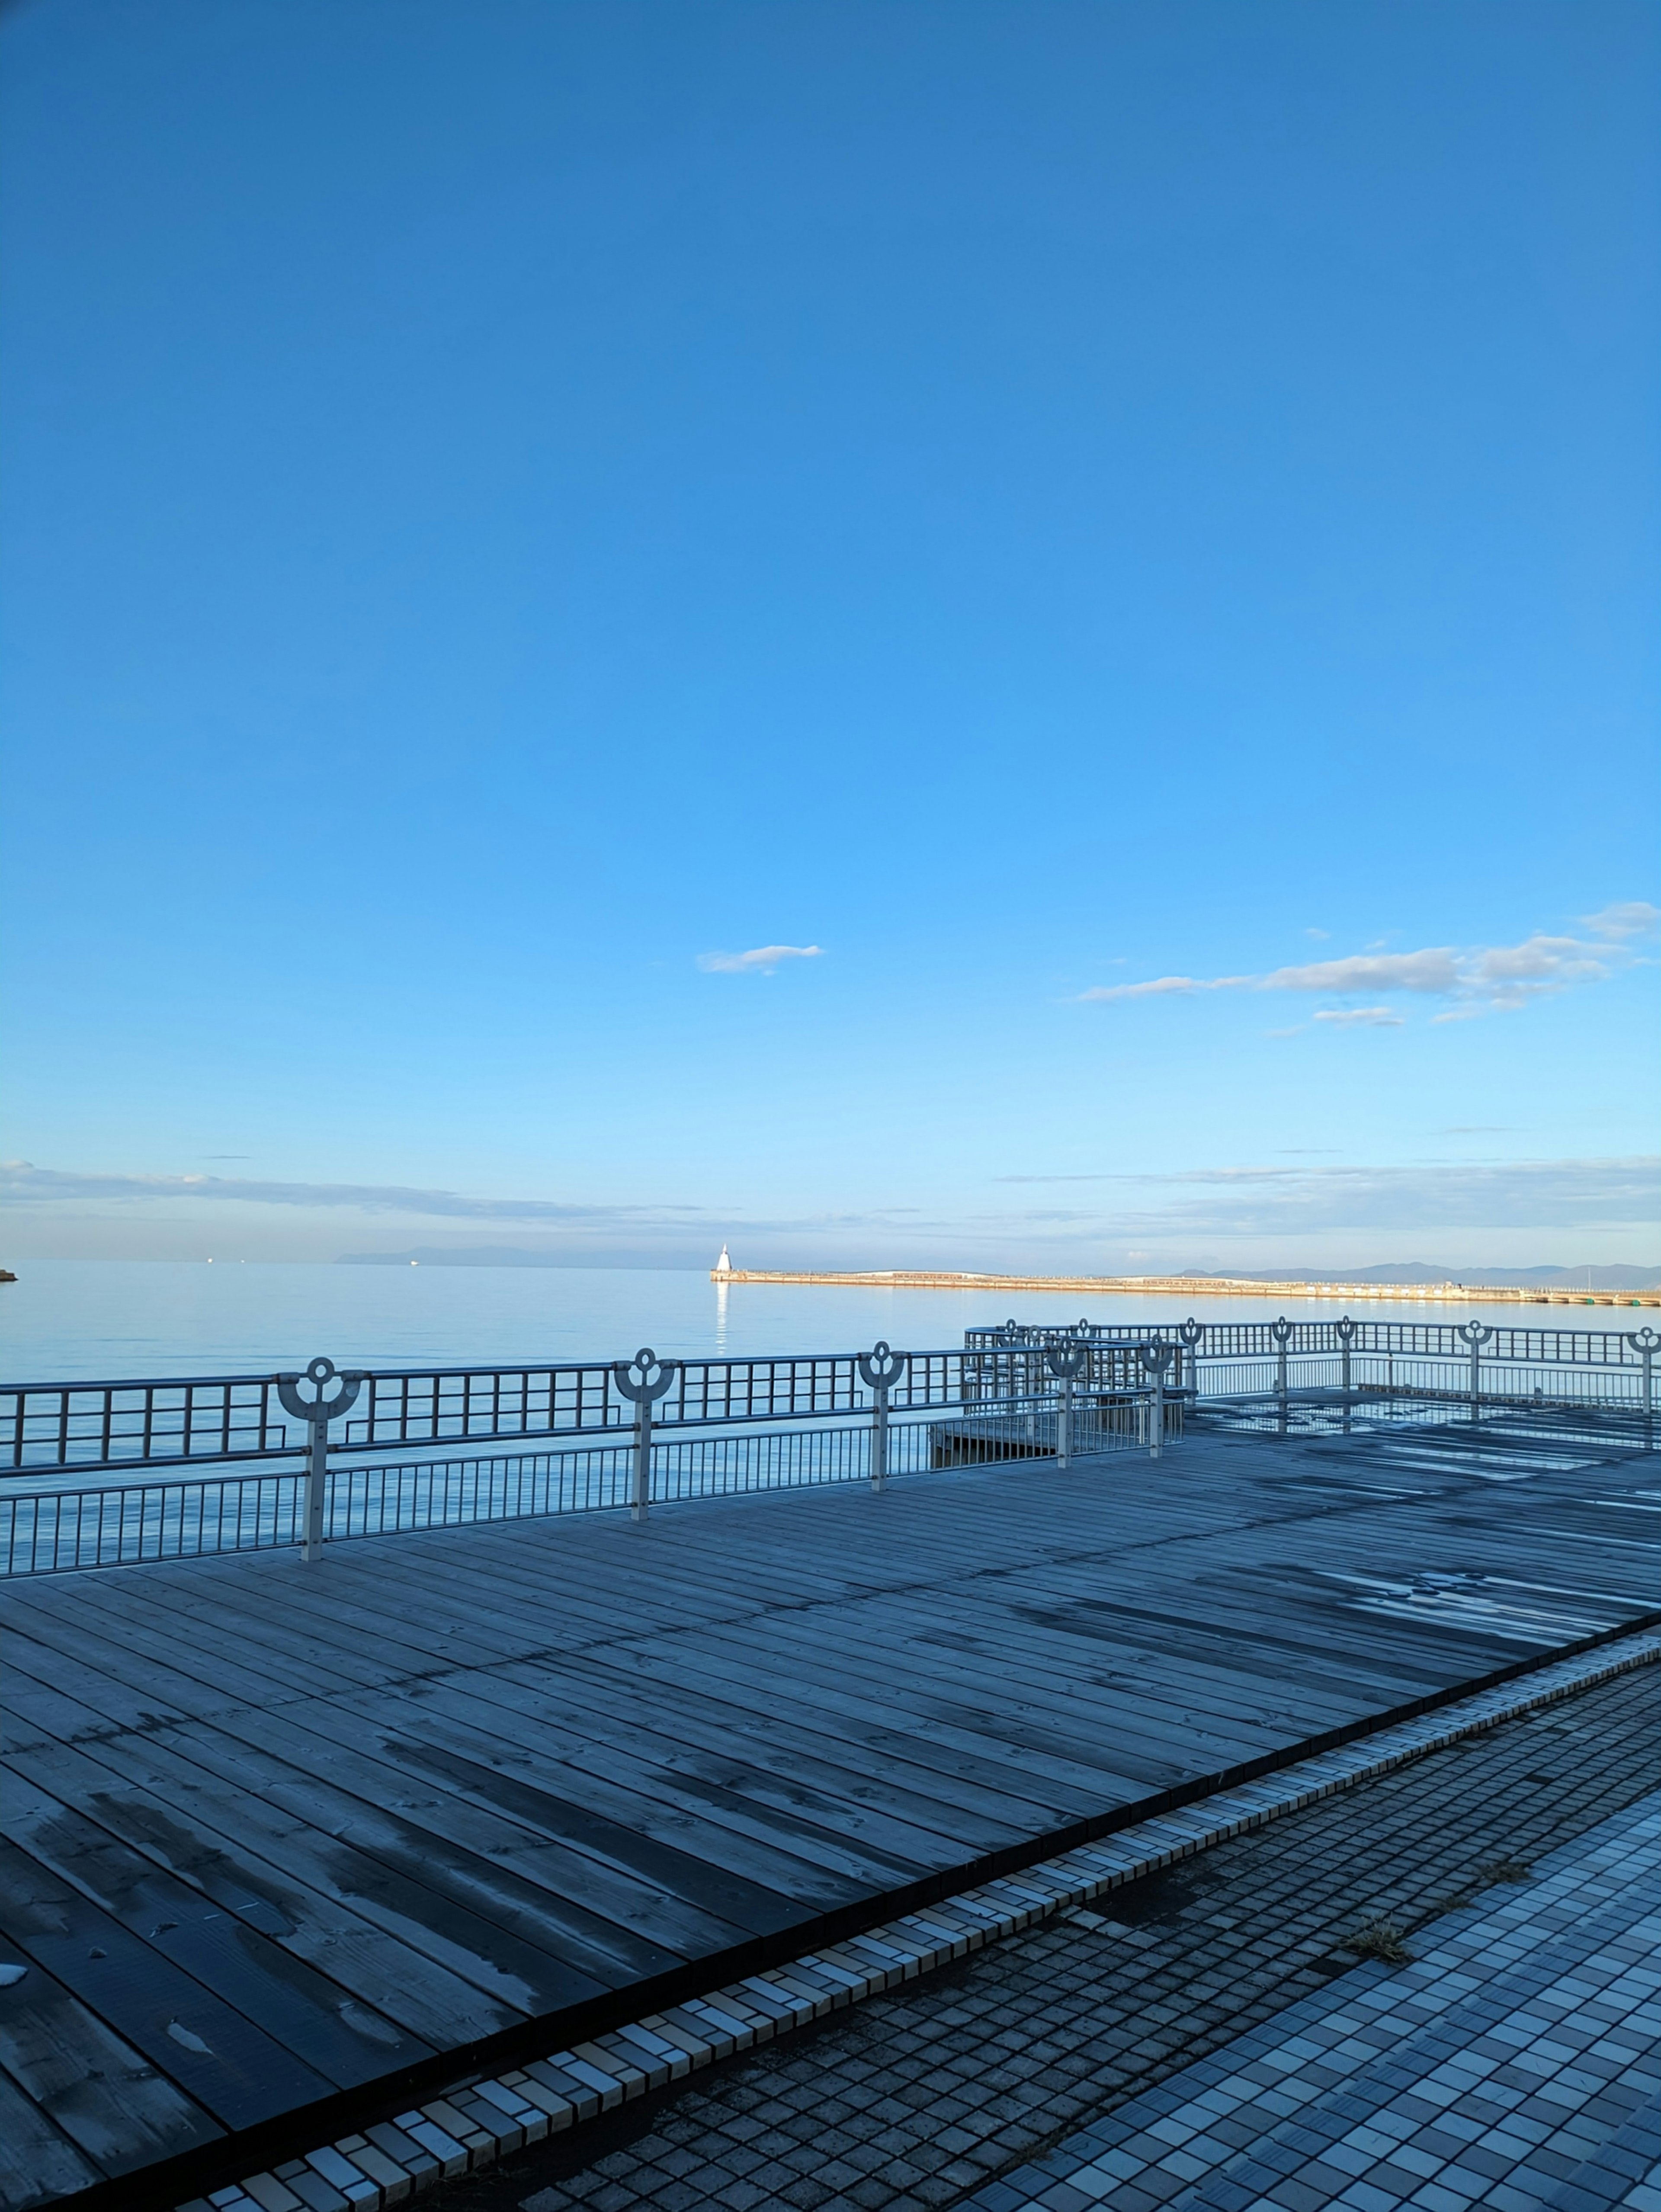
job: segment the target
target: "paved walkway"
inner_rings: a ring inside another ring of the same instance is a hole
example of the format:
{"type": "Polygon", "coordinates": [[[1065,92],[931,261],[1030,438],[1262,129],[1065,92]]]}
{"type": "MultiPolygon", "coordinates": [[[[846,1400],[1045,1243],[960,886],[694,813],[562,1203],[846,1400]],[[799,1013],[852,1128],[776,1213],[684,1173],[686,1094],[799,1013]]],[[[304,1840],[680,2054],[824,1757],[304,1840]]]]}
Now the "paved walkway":
{"type": "Polygon", "coordinates": [[[1530,2212],[1544,2206],[1629,2203],[1661,2212],[1661,1791],[1555,1854],[1502,1901],[1473,1905],[1439,1919],[1419,1941],[1410,1962],[1366,1964],[1069,2140],[1050,2157],[995,2183],[970,2200],[975,2212],[1081,2212],[1107,2202],[1118,2212],[1240,2212],[1266,2205],[1296,2212],[1393,2212],[1409,2204],[1430,2212],[1530,2212]]]}
{"type": "MultiPolygon", "coordinates": [[[[1138,2200],[1122,2174],[1092,2197],[1073,2179],[1135,2137],[1152,2090],[1183,2100],[1183,2077],[1207,2061],[1232,2081],[1236,2039],[1299,2033],[1288,2006],[1333,2025],[1373,1991],[1387,2001],[1360,2017],[1401,2047],[1436,2027],[1390,2008],[1398,1995],[1409,2008],[1436,1948],[1462,1930],[1506,1915],[1515,1941],[1533,1942],[1563,1904],[1577,1838],[1615,1853],[1603,1872],[1619,1891],[1618,1816],[1652,1794],[1661,1776],[1661,1668],[1651,1668],[1456,1746],[1113,1894],[1112,1917],[1080,1910],[722,2069],[423,2198],[439,2212],[694,2212],[694,2208],[892,2208],[1051,2204],[1045,2190],[1074,2188],[1059,2203],[1173,2202],[1229,2209],[1260,2199],[1306,2212],[1334,2197],[1185,2195],[1222,2180],[1212,2168],[1167,2174],[1138,2200]],[[1346,1946],[1383,1921],[1426,1955],[1418,1967],[1360,1963],[1346,1946]]],[[[1579,2166],[1597,2150],[1642,2163],[1643,2115],[1599,2103],[1601,2088],[1561,2120],[1579,2166]]],[[[1562,1994],[1593,2008],[1612,2001],[1580,1984],[1607,1965],[1624,2005],[1634,1928],[1609,1924],[1576,1966],[1565,1953],[1562,1994]]],[[[1284,2113],[1268,2106],[1226,2149],[1279,2154],[1284,2113]]],[[[1312,2063],[1361,2030],[1343,2029],[1336,2043],[1281,2055],[1312,2063]]],[[[1450,2193],[1417,2200],[1433,2212],[1482,2200],[1450,2193]]],[[[1605,2192],[1562,2202],[1580,2212],[1621,2201],[1605,2192]]],[[[1382,2194],[1345,2200],[1370,2212],[1404,2201],[1382,2194]]],[[[1547,2133],[1528,2154],[1569,2156],[1547,2133]]],[[[1521,2199],[1495,2196],[1497,2212],[1520,2212],[1521,2199]]],[[[1658,1906],[1654,1869],[1641,1899],[1658,1906]]],[[[1356,2083],[1317,2082],[1321,2095],[1356,2083]]],[[[1361,2179],[1339,2163],[1344,2189],[1361,2179]]]]}

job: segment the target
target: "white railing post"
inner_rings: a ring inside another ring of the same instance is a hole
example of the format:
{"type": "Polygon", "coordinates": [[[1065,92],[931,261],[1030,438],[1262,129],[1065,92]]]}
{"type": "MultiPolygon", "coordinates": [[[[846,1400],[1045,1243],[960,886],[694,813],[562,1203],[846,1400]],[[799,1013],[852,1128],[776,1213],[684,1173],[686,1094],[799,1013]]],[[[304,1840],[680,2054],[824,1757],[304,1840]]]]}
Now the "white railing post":
{"type": "Polygon", "coordinates": [[[1286,1432],[1288,1419],[1288,1373],[1287,1346],[1293,1326],[1282,1316],[1270,1325],[1270,1334],[1277,1346],[1276,1389],[1279,1407],[1279,1425],[1282,1433],[1286,1432]]]}
{"type": "Polygon", "coordinates": [[[1351,1316],[1344,1316],[1333,1325],[1341,1346],[1342,1414],[1345,1431],[1350,1428],[1353,1405],[1352,1390],[1352,1346],[1358,1326],[1351,1316]]]}
{"type": "Polygon", "coordinates": [[[672,1360],[660,1360],[652,1347],[641,1347],[631,1362],[613,1362],[611,1376],[620,1394],[636,1407],[630,1501],[631,1520],[639,1524],[647,1519],[650,1503],[653,1406],[671,1387],[678,1363],[672,1360]]]}
{"type": "Polygon", "coordinates": [[[871,1353],[858,1355],[857,1366],[861,1377],[873,1395],[870,1468],[871,1489],[879,1492],[885,1487],[887,1472],[889,1425],[889,1391],[906,1369],[907,1355],[892,1352],[885,1340],[879,1340],[871,1353]]]}
{"type": "Polygon", "coordinates": [[[1064,1470],[1071,1468],[1073,1392],[1074,1382],[1086,1369],[1089,1358],[1088,1346],[1074,1342],[1063,1349],[1050,1347],[1045,1352],[1045,1364],[1059,1384],[1056,1435],[1056,1461],[1058,1468],[1064,1470]]]}
{"type": "Polygon", "coordinates": [[[363,1377],[361,1373],[338,1370],[332,1361],[321,1358],[313,1359],[301,1375],[292,1370],[275,1376],[283,1408],[293,1418],[307,1425],[310,1431],[301,1516],[301,1558],[306,1563],[315,1563],[322,1558],[328,1466],[328,1429],[330,1421],[347,1412],[356,1399],[363,1377]],[[302,1399],[299,1388],[302,1378],[312,1382],[313,1396],[302,1399]],[[339,1387],[330,1396],[329,1385],[337,1382],[339,1387]]]}
{"type": "Polygon", "coordinates": [[[1458,1326],[1458,1334],[1469,1348],[1469,1389],[1471,1419],[1480,1422],[1481,1346],[1494,1334],[1491,1327],[1473,1322],[1458,1326]]]}
{"type": "Polygon", "coordinates": [[[1173,1356],[1173,1346],[1155,1343],[1139,1346],[1139,1358],[1150,1380],[1149,1453],[1153,1460],[1162,1456],[1164,1426],[1164,1372],[1173,1356]]]}
{"type": "Polygon", "coordinates": [[[1642,1364],[1642,1408],[1646,1435],[1646,1449],[1652,1449],[1653,1400],[1652,1395],[1652,1366],[1655,1352],[1661,1346],[1661,1334],[1647,1325],[1643,1330],[1629,1333],[1628,1340],[1639,1354],[1642,1364]]]}
{"type": "Polygon", "coordinates": [[[1187,1354],[1189,1372],[1185,1377],[1183,1360],[1180,1357],[1172,1379],[1178,1389],[1188,1384],[1196,1411],[1198,1400],[1198,1349],[1205,1333],[1205,1326],[1192,1316],[1178,1326],[1177,1335],[1187,1354]]]}

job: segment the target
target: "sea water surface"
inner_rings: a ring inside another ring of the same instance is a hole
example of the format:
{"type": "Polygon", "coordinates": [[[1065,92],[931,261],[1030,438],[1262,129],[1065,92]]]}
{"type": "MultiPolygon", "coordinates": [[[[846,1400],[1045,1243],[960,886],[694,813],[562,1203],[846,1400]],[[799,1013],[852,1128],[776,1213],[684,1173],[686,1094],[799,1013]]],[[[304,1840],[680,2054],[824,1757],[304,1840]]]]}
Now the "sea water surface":
{"type": "Polygon", "coordinates": [[[1280,1300],[1247,1296],[1189,1300],[1124,1294],[846,1288],[833,1285],[716,1285],[705,1270],[34,1260],[18,1266],[19,1281],[0,1286],[0,1380],[10,1382],[264,1373],[299,1368],[319,1354],[342,1366],[516,1365],[619,1358],[646,1345],[666,1355],[731,1357],[852,1351],[882,1339],[908,1351],[959,1347],[964,1328],[1015,1320],[1053,1324],[1080,1318],[1127,1327],[1141,1321],[1306,1319],[1329,1318],[1348,1309],[1367,1319],[1455,1322],[1476,1317],[1506,1325],[1618,1329],[1648,1317],[1613,1310],[1390,1300],[1280,1300]]]}

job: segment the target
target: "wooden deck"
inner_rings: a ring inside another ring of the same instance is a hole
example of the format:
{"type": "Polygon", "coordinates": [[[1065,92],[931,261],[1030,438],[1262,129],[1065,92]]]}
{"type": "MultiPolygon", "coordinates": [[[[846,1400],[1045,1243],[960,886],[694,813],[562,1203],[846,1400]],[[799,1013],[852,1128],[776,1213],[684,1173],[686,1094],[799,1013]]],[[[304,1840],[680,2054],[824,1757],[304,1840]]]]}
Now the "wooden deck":
{"type": "Polygon", "coordinates": [[[1165,1457],[1003,1468],[657,1510],[644,1528],[611,1516],[527,1522],[338,1546],[313,1569],[289,1552],[40,1579],[3,1588],[0,1962],[27,1968],[0,1993],[0,2202],[8,2210],[84,2191],[122,2206],[173,2200],[316,2140],[468,2068],[573,2039],[1125,1818],[1160,1798],[1610,1627],[1661,1605],[1661,1462],[1642,1455],[1573,1466],[1536,1443],[1473,1466],[1452,1430],[1391,1440],[1195,1437],[1165,1457]]]}

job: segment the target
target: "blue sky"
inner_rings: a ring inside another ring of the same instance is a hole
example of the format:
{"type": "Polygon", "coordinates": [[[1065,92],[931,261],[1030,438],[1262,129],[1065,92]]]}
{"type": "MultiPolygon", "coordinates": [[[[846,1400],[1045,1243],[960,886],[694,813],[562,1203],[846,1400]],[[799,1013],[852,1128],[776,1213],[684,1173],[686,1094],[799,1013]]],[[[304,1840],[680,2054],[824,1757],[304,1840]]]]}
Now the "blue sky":
{"type": "Polygon", "coordinates": [[[807,1262],[1030,1267],[1657,1260],[1656,1192],[1658,94],[1661,20],[1646,0],[1346,0],[519,4],[517,0],[31,0],[5,14],[4,881],[9,1249],[21,1255],[283,1257],[500,1241],[604,1260],[807,1262]]]}

